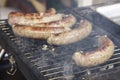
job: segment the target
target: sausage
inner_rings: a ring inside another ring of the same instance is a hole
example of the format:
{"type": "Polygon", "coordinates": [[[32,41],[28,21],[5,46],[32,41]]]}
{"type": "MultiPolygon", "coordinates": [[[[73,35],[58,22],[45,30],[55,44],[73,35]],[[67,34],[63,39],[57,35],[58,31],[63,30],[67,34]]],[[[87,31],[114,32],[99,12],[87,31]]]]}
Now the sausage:
{"type": "MultiPolygon", "coordinates": [[[[41,27],[45,26],[46,27],[65,27],[67,29],[68,28],[69,29],[76,23],[76,19],[71,13],[70,15],[66,15],[68,16],[64,18],[64,19],[56,21],[50,23],[46,23],[34,24],[33,27],[36,26],[41,27]]],[[[32,27],[32,26],[31,25],[31,27],[32,27]]]]}
{"type": "Polygon", "coordinates": [[[88,36],[91,32],[92,31],[92,27],[91,23],[86,20],[81,20],[79,27],[69,31],[66,31],[57,35],[52,35],[48,38],[47,42],[50,44],[59,45],[63,45],[73,43],[77,41],[81,40],[88,36]]]}
{"type": "Polygon", "coordinates": [[[8,17],[8,21],[9,25],[12,25],[10,26],[18,24],[21,25],[31,25],[43,23],[47,23],[59,20],[61,20],[63,16],[64,15],[60,13],[54,14],[49,14],[49,16],[47,12],[47,14],[41,13],[26,13],[16,12],[13,12],[9,13],[8,17]]]}
{"type": "Polygon", "coordinates": [[[12,31],[13,29],[14,34],[19,36],[31,38],[40,39],[47,39],[50,35],[54,34],[58,34],[67,30],[63,27],[36,27],[38,26],[32,27],[24,25],[15,25],[12,27],[12,31]]]}
{"type": "Polygon", "coordinates": [[[54,14],[56,13],[56,9],[55,8],[51,8],[45,12],[45,15],[49,15],[54,14]]]}
{"type": "Polygon", "coordinates": [[[66,28],[69,28],[73,26],[76,22],[76,18],[71,14],[69,15],[67,15],[64,19],[50,23],[51,24],[47,26],[52,27],[50,26],[54,27],[52,26],[57,27],[62,26],[66,28]]]}
{"type": "Polygon", "coordinates": [[[76,64],[80,66],[84,66],[88,67],[91,66],[95,66],[101,64],[105,62],[113,55],[114,51],[114,46],[115,48],[114,44],[108,37],[104,36],[100,36],[98,39],[98,43],[99,45],[97,49],[93,51],[89,52],[84,52],[83,54],[79,52],[75,52],[72,57],[72,58],[75,62],[76,64]]]}

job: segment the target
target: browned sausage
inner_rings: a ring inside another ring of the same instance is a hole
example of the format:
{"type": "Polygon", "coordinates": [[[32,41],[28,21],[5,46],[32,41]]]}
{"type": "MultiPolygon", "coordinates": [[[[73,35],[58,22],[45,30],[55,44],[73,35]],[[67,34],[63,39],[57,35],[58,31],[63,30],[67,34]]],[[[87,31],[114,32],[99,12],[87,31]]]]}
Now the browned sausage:
{"type": "Polygon", "coordinates": [[[64,32],[57,35],[51,35],[48,39],[47,41],[49,44],[60,45],[68,44],[73,43],[77,41],[81,40],[88,36],[91,32],[92,31],[92,27],[91,23],[86,20],[82,20],[80,23],[79,27],[74,29],[73,30],[64,32]]]}
{"type": "Polygon", "coordinates": [[[64,15],[60,13],[56,14],[52,14],[48,15],[47,13],[47,15],[43,13],[27,13],[15,12],[11,12],[10,14],[9,12],[8,18],[8,22],[11,26],[16,24],[23,25],[31,25],[43,23],[47,23],[59,20],[61,20],[63,16],[64,15]]]}
{"type": "Polygon", "coordinates": [[[16,25],[12,27],[12,31],[13,29],[14,34],[19,36],[31,38],[42,39],[47,39],[50,35],[55,34],[57,34],[65,31],[67,30],[63,27],[39,27],[35,26],[37,27],[33,27],[22,25],[16,25]]]}
{"type": "Polygon", "coordinates": [[[105,62],[113,55],[114,51],[114,45],[112,41],[107,37],[106,36],[102,36],[98,38],[99,46],[96,50],[90,52],[86,52],[82,54],[83,53],[77,52],[75,52],[72,57],[76,64],[80,66],[85,66],[90,67],[88,66],[93,66],[104,63],[105,62]]]}
{"type": "MultiPolygon", "coordinates": [[[[76,18],[71,14],[69,15],[63,19],[61,20],[55,21],[50,23],[46,23],[34,24],[33,27],[36,26],[41,27],[45,26],[46,27],[64,27],[69,29],[75,24],[76,20],[76,18]]],[[[31,27],[32,27],[32,26],[31,25],[31,27]]]]}
{"type": "Polygon", "coordinates": [[[76,22],[76,18],[71,14],[69,15],[67,15],[64,19],[50,23],[51,24],[47,26],[52,27],[50,26],[54,27],[52,26],[57,27],[62,26],[68,28],[72,27],[76,22]]]}

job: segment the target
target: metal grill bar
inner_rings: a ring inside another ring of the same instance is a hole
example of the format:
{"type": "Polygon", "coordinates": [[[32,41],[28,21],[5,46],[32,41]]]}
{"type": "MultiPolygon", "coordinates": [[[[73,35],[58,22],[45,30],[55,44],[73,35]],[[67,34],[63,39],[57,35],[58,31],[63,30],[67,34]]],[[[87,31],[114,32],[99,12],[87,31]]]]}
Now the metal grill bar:
{"type": "Polygon", "coordinates": [[[59,67],[52,68],[45,70],[40,71],[42,72],[46,72],[51,71],[57,69],[64,68],[61,66],[59,67]]]}
{"type": "Polygon", "coordinates": [[[115,49],[115,51],[120,51],[120,49],[115,49]]]}
{"type": "MultiPolygon", "coordinates": [[[[89,69],[89,71],[95,70],[98,69],[103,68],[109,65],[112,65],[119,64],[120,62],[116,62],[114,63],[105,65],[101,67],[101,66],[96,67],[92,68],[89,69]]],[[[86,70],[82,71],[81,71],[74,74],[74,75],[79,74],[83,72],[86,72],[86,70]]]]}
{"type": "MultiPolygon", "coordinates": [[[[45,67],[46,68],[48,69],[48,67],[55,66],[57,67],[58,65],[58,67],[61,66],[59,63],[55,63],[54,65],[49,65],[40,67],[42,66],[39,66],[38,69],[43,69],[43,71],[45,67]]],[[[45,70],[46,70],[46,69],[45,68],[45,70]]]]}
{"type": "MultiPolygon", "coordinates": [[[[120,62],[114,62],[116,63],[109,64],[102,66],[103,67],[98,67],[90,69],[87,69],[91,72],[93,70],[99,69],[103,69],[101,68],[104,67],[103,68],[109,65],[111,65],[120,64],[120,62]]],[[[61,79],[65,79],[65,76],[59,76],[57,77],[51,78],[48,80],[56,80],[61,79]]],[[[85,73],[86,75],[87,71],[87,70],[82,70],[84,71],[77,72],[72,75],[78,75],[83,76],[80,74],[85,73]]],[[[65,71],[60,71],[63,72],[65,71]]],[[[104,71],[105,71],[105,70],[104,69],[104,71]]]]}
{"type": "Polygon", "coordinates": [[[111,61],[115,60],[120,59],[120,57],[115,58],[109,59],[109,61],[111,61]]]}
{"type": "MultiPolygon", "coordinates": [[[[54,72],[52,72],[52,69],[54,71],[56,69],[60,69],[61,68],[62,71],[63,67],[62,65],[61,67],[53,68],[51,68],[46,70],[40,71],[44,73],[45,72],[49,72],[50,71],[53,73],[51,74],[52,73],[44,75],[45,76],[53,76],[60,73],[63,74],[64,71],[54,72]]],[[[112,65],[120,63],[120,62],[115,62],[102,66],[89,69],[90,71],[102,68],[106,66],[112,65]]],[[[118,57],[116,58],[110,59],[106,62],[108,62],[120,59],[120,57],[118,57]]],[[[80,71],[80,73],[78,72],[78,73],[75,73],[74,75],[78,74],[79,73],[80,74],[83,73],[85,73],[87,71],[85,70],[81,71],[80,71]]],[[[118,49],[116,50],[115,48],[115,51],[119,51],[120,49],[118,49]]],[[[115,53],[115,55],[118,54],[120,53],[115,53]]],[[[56,79],[57,79],[57,78],[53,78],[56,79]]],[[[57,77],[59,78],[61,77],[57,77]]],[[[113,56],[114,56],[114,55],[113,54],[113,56]]],[[[113,68],[114,68],[114,67],[113,66],[113,68]]],[[[62,77],[63,77],[63,76],[62,75],[62,77]]]]}
{"type": "Polygon", "coordinates": [[[57,74],[65,72],[63,71],[59,71],[57,72],[56,72],[44,75],[45,76],[57,75],[57,74]]]}

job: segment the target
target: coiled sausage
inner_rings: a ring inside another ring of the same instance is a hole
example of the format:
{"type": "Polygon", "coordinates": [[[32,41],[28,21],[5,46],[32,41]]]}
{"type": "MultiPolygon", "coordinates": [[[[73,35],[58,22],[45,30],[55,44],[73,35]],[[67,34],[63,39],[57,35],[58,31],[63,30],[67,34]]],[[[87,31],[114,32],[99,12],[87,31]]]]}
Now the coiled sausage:
{"type": "Polygon", "coordinates": [[[91,32],[92,31],[92,27],[91,23],[86,20],[82,20],[80,23],[79,27],[69,31],[66,31],[57,35],[52,35],[48,38],[47,42],[50,44],[59,45],[63,45],[73,43],[77,41],[81,40],[88,36],[91,32]]]}
{"type": "Polygon", "coordinates": [[[85,67],[94,66],[101,64],[105,62],[113,55],[114,51],[114,44],[108,37],[104,36],[100,36],[98,39],[99,46],[96,50],[89,52],[87,52],[83,53],[83,54],[79,52],[75,52],[72,57],[72,58],[75,62],[76,64],[80,66],[87,66],[85,67]]]}

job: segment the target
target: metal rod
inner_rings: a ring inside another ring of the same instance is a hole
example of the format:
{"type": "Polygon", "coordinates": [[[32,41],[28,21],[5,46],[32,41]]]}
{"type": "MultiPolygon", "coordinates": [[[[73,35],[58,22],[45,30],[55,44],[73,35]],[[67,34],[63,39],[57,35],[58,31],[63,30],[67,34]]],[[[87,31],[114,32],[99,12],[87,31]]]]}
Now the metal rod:
{"type": "Polygon", "coordinates": [[[60,71],[56,72],[44,75],[45,76],[49,76],[61,73],[65,72],[63,71],[60,71]]]}
{"type": "Polygon", "coordinates": [[[52,68],[45,70],[39,72],[47,72],[58,69],[63,68],[62,66],[58,67],[52,68]]]}
{"type": "Polygon", "coordinates": [[[61,79],[65,79],[65,77],[64,76],[60,76],[58,77],[57,77],[49,79],[50,80],[54,80],[61,79]]]}
{"type": "Polygon", "coordinates": [[[8,26],[7,28],[2,28],[2,30],[9,30],[8,26]]]}
{"type": "Polygon", "coordinates": [[[112,56],[120,55],[120,53],[116,53],[112,56]]]}
{"type": "MultiPolygon", "coordinates": [[[[88,69],[90,70],[90,71],[102,68],[106,66],[111,65],[119,64],[120,62],[116,62],[108,64],[107,64],[103,66],[100,66],[88,69]]],[[[85,70],[75,73],[74,74],[74,75],[79,74],[87,71],[85,70]]]]}
{"type": "Polygon", "coordinates": [[[113,51],[120,51],[120,49],[116,49],[113,51]]]}
{"type": "MultiPolygon", "coordinates": [[[[60,77],[55,77],[48,80],[55,80],[63,78],[65,79],[65,77],[63,76],[58,76],[60,77]]],[[[73,75],[80,74],[87,71],[88,70],[84,70],[79,72],[73,74],[73,75]]],[[[110,65],[112,64],[108,64],[106,65],[105,65],[101,67],[96,67],[98,68],[102,68],[108,65],[110,65]]],[[[117,63],[112,63],[115,64],[119,64],[120,62],[115,62],[117,63]]],[[[96,70],[94,68],[92,69],[88,69],[91,70],[96,70]]]]}
{"type": "Polygon", "coordinates": [[[0,53],[0,61],[5,51],[3,48],[0,53]]]}
{"type": "Polygon", "coordinates": [[[112,58],[107,61],[111,61],[115,60],[120,59],[120,57],[115,57],[117,58],[112,58]]]}
{"type": "Polygon", "coordinates": [[[55,65],[50,65],[40,67],[42,66],[39,66],[38,69],[45,68],[51,66],[61,65],[58,63],[53,64],[55,65]]]}

